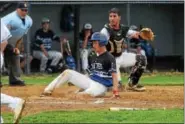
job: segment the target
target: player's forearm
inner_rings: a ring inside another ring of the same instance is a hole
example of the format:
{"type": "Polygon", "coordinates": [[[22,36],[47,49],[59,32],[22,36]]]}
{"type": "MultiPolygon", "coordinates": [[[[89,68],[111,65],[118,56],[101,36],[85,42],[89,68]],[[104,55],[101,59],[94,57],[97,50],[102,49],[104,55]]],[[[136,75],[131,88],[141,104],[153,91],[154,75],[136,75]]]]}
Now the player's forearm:
{"type": "Polygon", "coordinates": [[[46,54],[47,54],[47,52],[43,45],[40,46],[40,47],[42,51],[46,54]]]}
{"type": "Polygon", "coordinates": [[[117,73],[112,73],[113,81],[113,90],[119,91],[118,90],[118,82],[117,73]]]}
{"type": "Polygon", "coordinates": [[[61,53],[63,56],[64,49],[63,51],[64,46],[63,48],[63,42],[64,41],[60,40],[60,45],[61,53]]]}
{"type": "Polygon", "coordinates": [[[86,48],[87,44],[87,40],[88,41],[86,38],[83,42],[82,48],[86,48]]]}

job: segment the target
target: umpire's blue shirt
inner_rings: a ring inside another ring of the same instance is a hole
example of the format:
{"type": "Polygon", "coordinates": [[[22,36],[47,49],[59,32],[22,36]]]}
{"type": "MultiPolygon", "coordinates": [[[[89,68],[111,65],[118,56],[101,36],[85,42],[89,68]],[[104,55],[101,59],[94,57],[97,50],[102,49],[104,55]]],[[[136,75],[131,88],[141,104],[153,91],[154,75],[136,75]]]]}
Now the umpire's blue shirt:
{"type": "Polygon", "coordinates": [[[2,19],[4,23],[9,29],[12,36],[8,41],[8,43],[13,45],[14,46],[17,44],[15,43],[25,35],[23,34],[27,34],[28,31],[32,25],[33,22],[32,21],[31,17],[27,15],[25,17],[25,25],[23,22],[21,18],[18,14],[17,11],[13,11],[13,12],[3,17],[2,19]]]}

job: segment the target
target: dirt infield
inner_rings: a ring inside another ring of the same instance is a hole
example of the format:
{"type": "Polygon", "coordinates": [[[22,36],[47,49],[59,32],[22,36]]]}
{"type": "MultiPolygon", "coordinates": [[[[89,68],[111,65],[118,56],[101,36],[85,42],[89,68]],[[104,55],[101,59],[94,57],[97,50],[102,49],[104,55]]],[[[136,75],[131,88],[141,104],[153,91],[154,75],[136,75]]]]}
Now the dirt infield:
{"type": "MultiPolygon", "coordinates": [[[[112,96],[111,92],[107,93],[105,97],[99,98],[93,98],[86,96],[83,98],[76,97],[74,93],[77,89],[76,87],[72,86],[67,86],[67,85],[61,88],[55,90],[51,97],[39,97],[45,87],[46,86],[32,85],[34,86],[31,85],[24,87],[12,87],[4,86],[1,90],[1,92],[9,95],[16,96],[26,99],[26,106],[24,110],[23,115],[26,115],[35,113],[43,111],[58,110],[96,110],[100,109],[103,110],[108,109],[111,107],[127,107],[148,108],[184,108],[184,87],[182,86],[146,86],[147,91],[143,92],[134,92],[128,91],[122,92],[120,93],[121,97],[119,100],[112,100],[108,98],[112,96]],[[95,102],[100,102],[98,103],[95,102]]],[[[5,106],[1,107],[2,111],[10,111],[5,106]]]]}

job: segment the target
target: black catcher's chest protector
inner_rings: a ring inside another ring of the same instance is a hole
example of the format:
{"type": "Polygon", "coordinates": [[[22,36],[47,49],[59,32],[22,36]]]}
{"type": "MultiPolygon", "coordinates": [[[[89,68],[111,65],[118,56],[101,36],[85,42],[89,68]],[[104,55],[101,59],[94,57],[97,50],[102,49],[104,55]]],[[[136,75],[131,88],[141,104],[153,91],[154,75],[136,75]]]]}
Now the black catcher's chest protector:
{"type": "Polygon", "coordinates": [[[107,30],[108,31],[110,36],[109,41],[106,47],[107,47],[107,50],[115,57],[117,57],[121,55],[122,53],[123,43],[125,42],[126,34],[128,30],[128,27],[123,25],[120,25],[120,29],[116,30],[111,28],[109,25],[110,24],[105,24],[105,26],[104,26],[107,30]]]}

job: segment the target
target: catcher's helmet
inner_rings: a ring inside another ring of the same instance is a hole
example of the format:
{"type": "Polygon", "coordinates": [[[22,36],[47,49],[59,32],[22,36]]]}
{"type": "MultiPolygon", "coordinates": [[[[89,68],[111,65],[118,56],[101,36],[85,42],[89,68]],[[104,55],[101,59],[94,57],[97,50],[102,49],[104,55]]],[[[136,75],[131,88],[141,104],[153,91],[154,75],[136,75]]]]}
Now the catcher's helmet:
{"type": "Polygon", "coordinates": [[[100,46],[106,46],[108,42],[107,37],[103,34],[99,32],[94,32],[96,33],[93,33],[91,37],[91,41],[99,41],[100,46]]]}

